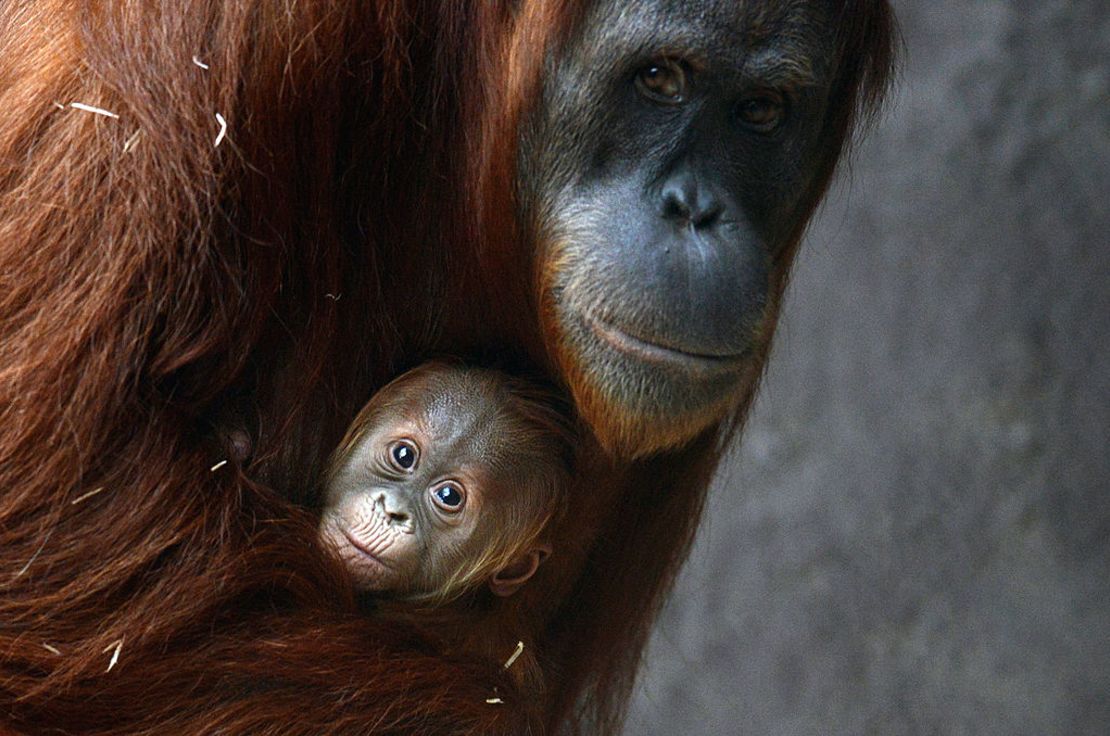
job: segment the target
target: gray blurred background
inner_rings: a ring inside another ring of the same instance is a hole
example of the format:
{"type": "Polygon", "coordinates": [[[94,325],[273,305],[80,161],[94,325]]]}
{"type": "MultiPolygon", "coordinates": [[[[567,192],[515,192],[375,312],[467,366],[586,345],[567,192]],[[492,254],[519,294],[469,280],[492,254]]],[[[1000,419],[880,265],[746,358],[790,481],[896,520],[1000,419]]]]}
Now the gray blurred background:
{"type": "Polygon", "coordinates": [[[810,233],[797,268],[767,381],[742,442],[720,475],[698,543],[655,633],[627,729],[629,736],[727,734],[778,735],[849,734],[1110,735],[1110,2],[905,0],[896,3],[907,44],[903,77],[889,113],[858,154],[810,233]]]}

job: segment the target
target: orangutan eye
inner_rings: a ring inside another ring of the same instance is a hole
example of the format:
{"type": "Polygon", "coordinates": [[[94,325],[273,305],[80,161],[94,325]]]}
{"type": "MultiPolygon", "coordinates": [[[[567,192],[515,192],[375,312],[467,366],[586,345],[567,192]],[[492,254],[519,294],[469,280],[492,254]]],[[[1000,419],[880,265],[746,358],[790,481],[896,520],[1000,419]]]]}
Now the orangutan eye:
{"type": "Polygon", "coordinates": [[[417,460],[417,451],[415,445],[407,440],[400,440],[393,443],[389,449],[390,458],[397,469],[404,471],[409,471],[413,469],[417,460]]]}
{"type": "Polygon", "coordinates": [[[449,513],[457,513],[462,509],[465,502],[465,495],[463,489],[455,483],[443,483],[436,487],[432,492],[433,498],[437,506],[449,513]]]}
{"type": "Polygon", "coordinates": [[[678,104],[684,100],[687,88],[686,75],[681,65],[674,61],[667,59],[660,59],[641,69],[637,74],[635,80],[636,87],[640,94],[651,100],[667,104],[678,104]]]}
{"type": "Polygon", "coordinates": [[[756,132],[769,133],[779,127],[785,118],[786,112],[786,106],[783,97],[778,93],[771,90],[764,90],[746,97],[740,101],[737,107],[737,116],[743,125],[756,132]]]}

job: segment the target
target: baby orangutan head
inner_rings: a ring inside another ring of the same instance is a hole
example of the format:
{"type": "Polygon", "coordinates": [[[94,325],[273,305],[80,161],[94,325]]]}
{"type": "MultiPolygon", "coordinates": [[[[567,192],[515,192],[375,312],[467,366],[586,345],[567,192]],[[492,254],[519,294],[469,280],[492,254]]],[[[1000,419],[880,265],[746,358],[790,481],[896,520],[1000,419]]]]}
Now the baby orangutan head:
{"type": "Polygon", "coordinates": [[[332,460],[325,491],[320,531],[322,540],[339,554],[363,591],[386,591],[400,597],[444,602],[485,583],[497,595],[510,595],[528,580],[551,550],[543,535],[546,524],[557,513],[567,478],[571,452],[570,435],[562,415],[552,407],[551,397],[519,380],[491,370],[429,363],[404,374],[380,390],[359,414],[332,460]]]}

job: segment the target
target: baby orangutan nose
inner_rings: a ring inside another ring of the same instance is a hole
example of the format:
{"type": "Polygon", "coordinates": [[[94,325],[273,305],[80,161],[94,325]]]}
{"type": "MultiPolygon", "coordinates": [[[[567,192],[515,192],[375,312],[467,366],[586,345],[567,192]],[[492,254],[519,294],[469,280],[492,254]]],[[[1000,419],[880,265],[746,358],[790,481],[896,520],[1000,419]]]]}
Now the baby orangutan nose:
{"type": "Polygon", "coordinates": [[[402,528],[399,530],[411,533],[414,531],[410,515],[387,492],[383,490],[375,493],[374,496],[375,503],[378,510],[391,526],[398,526],[402,528]]]}

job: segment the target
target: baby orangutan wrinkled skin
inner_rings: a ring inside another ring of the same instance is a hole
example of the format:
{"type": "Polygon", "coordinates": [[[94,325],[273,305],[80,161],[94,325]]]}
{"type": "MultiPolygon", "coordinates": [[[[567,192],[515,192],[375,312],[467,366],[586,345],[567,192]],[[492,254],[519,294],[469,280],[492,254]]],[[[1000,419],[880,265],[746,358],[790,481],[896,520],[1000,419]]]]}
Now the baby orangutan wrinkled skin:
{"type": "Polygon", "coordinates": [[[320,529],[321,540],[340,556],[361,591],[379,591],[401,598],[445,602],[486,584],[495,595],[509,596],[532,577],[551,549],[542,536],[546,524],[556,513],[566,481],[570,442],[564,421],[544,395],[522,382],[492,370],[428,363],[404,374],[379,391],[359,414],[332,461],[326,485],[320,529]]]}

